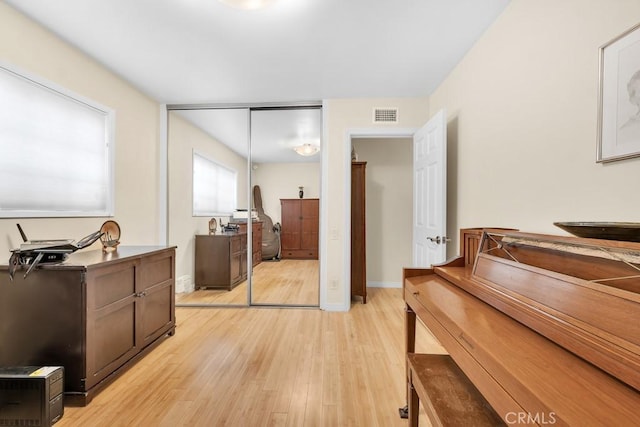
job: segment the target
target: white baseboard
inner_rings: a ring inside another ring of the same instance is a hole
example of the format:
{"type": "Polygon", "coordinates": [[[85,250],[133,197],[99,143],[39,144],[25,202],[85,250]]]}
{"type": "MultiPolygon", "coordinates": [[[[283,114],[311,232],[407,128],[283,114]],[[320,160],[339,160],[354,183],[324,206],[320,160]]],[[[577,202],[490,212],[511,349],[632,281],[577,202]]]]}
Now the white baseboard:
{"type": "Polygon", "coordinates": [[[175,290],[176,293],[190,293],[194,291],[195,287],[191,275],[184,275],[177,278],[176,277],[175,290]]]}
{"type": "Polygon", "coordinates": [[[324,311],[341,312],[348,312],[350,308],[350,300],[348,305],[342,304],[329,304],[321,305],[320,309],[324,311]]]}
{"type": "Polygon", "coordinates": [[[367,287],[378,288],[402,288],[402,287],[401,283],[397,282],[384,282],[368,281],[367,283],[367,287]]]}

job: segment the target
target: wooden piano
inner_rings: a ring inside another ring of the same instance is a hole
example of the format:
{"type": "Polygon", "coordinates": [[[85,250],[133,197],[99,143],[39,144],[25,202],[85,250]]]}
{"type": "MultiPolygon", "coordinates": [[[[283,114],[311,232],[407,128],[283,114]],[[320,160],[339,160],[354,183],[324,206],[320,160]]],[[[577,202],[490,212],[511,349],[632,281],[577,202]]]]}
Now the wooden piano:
{"type": "Polygon", "coordinates": [[[640,426],[640,243],[544,235],[501,230],[463,229],[461,233],[461,256],[432,269],[403,269],[403,282],[406,307],[406,345],[408,356],[407,369],[410,425],[418,425],[417,400],[418,394],[433,425],[446,424],[437,412],[438,402],[430,402],[428,373],[423,373],[415,367],[415,339],[416,317],[422,321],[446,349],[453,363],[495,413],[499,422],[507,425],[640,426]]]}

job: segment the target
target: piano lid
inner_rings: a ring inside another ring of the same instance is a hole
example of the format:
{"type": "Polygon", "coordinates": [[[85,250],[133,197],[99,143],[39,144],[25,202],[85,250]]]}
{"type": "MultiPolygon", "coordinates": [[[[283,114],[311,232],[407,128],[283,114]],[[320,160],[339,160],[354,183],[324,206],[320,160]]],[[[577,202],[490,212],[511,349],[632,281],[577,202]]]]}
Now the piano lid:
{"type": "Polygon", "coordinates": [[[498,309],[640,391],[640,285],[640,244],[636,243],[519,233],[489,233],[483,235],[470,280],[461,282],[459,286],[498,309]]]}

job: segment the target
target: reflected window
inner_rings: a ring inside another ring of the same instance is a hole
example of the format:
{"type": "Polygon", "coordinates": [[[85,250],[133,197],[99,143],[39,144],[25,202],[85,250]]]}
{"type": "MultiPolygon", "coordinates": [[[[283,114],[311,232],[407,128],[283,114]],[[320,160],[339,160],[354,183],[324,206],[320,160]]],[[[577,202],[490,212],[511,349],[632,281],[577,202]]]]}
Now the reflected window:
{"type": "Polygon", "coordinates": [[[237,204],[237,171],[224,166],[194,151],[193,156],[193,216],[203,216],[228,215],[236,210],[237,204]]]}

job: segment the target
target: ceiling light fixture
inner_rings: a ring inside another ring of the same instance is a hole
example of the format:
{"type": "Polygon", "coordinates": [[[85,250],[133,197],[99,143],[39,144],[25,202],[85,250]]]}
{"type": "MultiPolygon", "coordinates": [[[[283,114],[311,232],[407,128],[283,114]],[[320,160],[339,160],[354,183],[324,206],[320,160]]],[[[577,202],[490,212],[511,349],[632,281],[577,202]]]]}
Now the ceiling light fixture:
{"type": "Polygon", "coordinates": [[[293,148],[296,153],[303,156],[311,156],[319,152],[320,151],[320,147],[316,145],[308,144],[310,143],[307,143],[300,145],[293,148]]]}
{"type": "Polygon", "coordinates": [[[242,9],[252,10],[264,8],[275,2],[275,0],[218,0],[224,4],[235,8],[242,9]]]}

